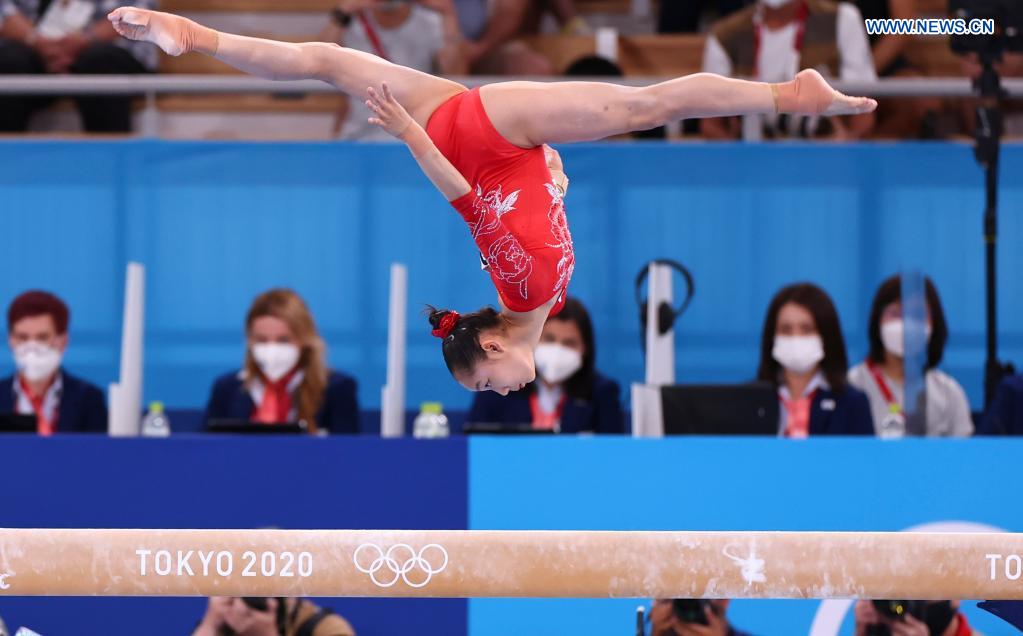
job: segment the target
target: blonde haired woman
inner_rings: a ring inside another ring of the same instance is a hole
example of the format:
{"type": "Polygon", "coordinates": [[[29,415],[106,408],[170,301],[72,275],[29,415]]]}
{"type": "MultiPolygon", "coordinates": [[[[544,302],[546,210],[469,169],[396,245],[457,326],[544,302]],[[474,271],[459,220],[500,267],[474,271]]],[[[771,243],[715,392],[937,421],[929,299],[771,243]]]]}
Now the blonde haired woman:
{"type": "Polygon", "coordinates": [[[260,295],[253,301],[246,318],[247,349],[243,369],[219,377],[213,387],[205,415],[207,424],[211,419],[243,419],[269,425],[285,422],[305,421],[311,431],[324,430],[337,434],[354,434],[358,432],[358,412],[355,381],[352,377],[327,369],[325,358],[325,346],[319,335],[312,316],[303,300],[293,291],[286,289],[272,289],[260,295]]]}

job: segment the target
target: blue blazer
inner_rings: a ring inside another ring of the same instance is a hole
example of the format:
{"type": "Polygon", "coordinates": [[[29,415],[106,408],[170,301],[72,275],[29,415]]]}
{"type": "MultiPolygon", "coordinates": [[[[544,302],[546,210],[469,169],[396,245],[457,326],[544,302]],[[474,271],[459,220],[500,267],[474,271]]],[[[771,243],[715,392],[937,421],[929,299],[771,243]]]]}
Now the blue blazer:
{"type": "MultiPolygon", "coordinates": [[[[570,399],[566,402],[561,419],[560,433],[576,433],[585,432],[619,434],[625,433],[625,422],[619,399],[620,390],[618,383],[596,372],[592,396],[592,400],[570,399]]],[[[532,420],[529,398],[530,392],[524,390],[511,393],[505,397],[491,391],[476,393],[467,420],[471,423],[508,424],[530,424],[532,420]]]]}
{"type": "MultiPolygon", "coordinates": [[[[62,390],[60,398],[57,433],[106,433],[108,429],[108,414],[103,391],[89,382],[79,379],[61,368],[62,380],[62,390]]],[[[14,387],[15,375],[0,379],[0,413],[11,414],[16,413],[16,405],[14,401],[14,387]]]]}
{"type": "Polygon", "coordinates": [[[1004,379],[998,386],[995,396],[984,415],[976,432],[977,435],[1023,435],[1023,375],[1016,375],[1004,379]]]}
{"type": "MultiPolygon", "coordinates": [[[[318,428],[334,434],[359,434],[359,417],[356,393],[356,380],[344,374],[330,371],[322,405],[316,417],[318,428]]],[[[204,416],[203,422],[204,428],[211,419],[228,419],[249,420],[255,406],[237,371],[220,376],[214,383],[204,416]]]]}
{"type": "Polygon", "coordinates": [[[820,435],[875,435],[875,430],[868,399],[865,393],[850,385],[846,385],[845,389],[841,394],[822,388],[817,391],[811,406],[809,434],[813,436],[820,435]]]}

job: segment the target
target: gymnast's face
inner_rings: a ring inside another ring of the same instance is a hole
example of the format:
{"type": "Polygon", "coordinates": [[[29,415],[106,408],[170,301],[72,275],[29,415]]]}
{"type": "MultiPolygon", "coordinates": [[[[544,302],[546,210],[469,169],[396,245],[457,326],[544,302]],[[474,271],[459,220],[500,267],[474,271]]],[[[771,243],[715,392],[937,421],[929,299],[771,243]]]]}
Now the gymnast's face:
{"type": "Polygon", "coordinates": [[[532,347],[525,348],[513,345],[496,333],[494,334],[480,334],[480,344],[487,356],[478,363],[472,373],[456,374],[456,379],[462,386],[471,391],[480,391],[491,390],[503,395],[522,389],[536,378],[532,347]]]}

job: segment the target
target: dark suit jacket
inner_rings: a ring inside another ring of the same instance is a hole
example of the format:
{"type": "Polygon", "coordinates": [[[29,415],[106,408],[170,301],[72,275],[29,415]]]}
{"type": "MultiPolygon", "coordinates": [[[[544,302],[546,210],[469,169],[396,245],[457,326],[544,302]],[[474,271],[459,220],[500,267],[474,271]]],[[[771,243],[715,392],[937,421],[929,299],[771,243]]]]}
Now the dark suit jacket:
{"type": "MultiPolygon", "coordinates": [[[[561,418],[560,433],[575,433],[586,432],[620,434],[625,433],[625,423],[619,399],[620,391],[618,383],[597,373],[595,378],[591,401],[570,398],[566,403],[561,418]]],[[[503,396],[490,391],[476,393],[467,419],[469,423],[514,424],[531,424],[532,416],[529,401],[530,391],[522,390],[503,396]]]]}
{"type": "Polygon", "coordinates": [[[841,394],[822,388],[817,391],[811,406],[810,425],[809,436],[824,435],[874,435],[875,431],[868,398],[865,393],[848,384],[841,394]]]}
{"type": "MultiPolygon", "coordinates": [[[[356,380],[344,374],[332,371],[329,375],[323,403],[316,418],[318,428],[334,434],[357,434],[359,430],[359,419],[356,388],[356,380]]],[[[220,376],[214,383],[204,416],[204,427],[213,419],[231,419],[246,420],[250,418],[255,406],[243,382],[238,376],[238,371],[220,376]]]]}
{"type": "Polygon", "coordinates": [[[976,434],[981,435],[1023,435],[1023,375],[1016,375],[1004,379],[998,386],[995,396],[981,421],[976,434]]]}
{"type": "MultiPolygon", "coordinates": [[[[104,395],[101,389],[90,383],[76,377],[61,368],[62,380],[62,389],[59,402],[59,411],[56,433],[106,433],[108,429],[108,415],[104,395]]],[[[11,414],[16,410],[14,387],[15,375],[0,379],[0,413],[11,414]]]]}

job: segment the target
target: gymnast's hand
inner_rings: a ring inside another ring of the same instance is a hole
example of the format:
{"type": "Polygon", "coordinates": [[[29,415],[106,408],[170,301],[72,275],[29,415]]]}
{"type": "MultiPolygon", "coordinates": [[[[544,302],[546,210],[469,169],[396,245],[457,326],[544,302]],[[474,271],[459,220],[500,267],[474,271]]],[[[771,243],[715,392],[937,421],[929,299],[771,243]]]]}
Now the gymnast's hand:
{"type": "Polygon", "coordinates": [[[793,81],[771,85],[774,92],[778,112],[805,115],[822,115],[827,116],[860,114],[872,112],[877,108],[877,102],[871,98],[847,96],[832,88],[817,70],[807,69],[798,73],[793,81]]]}
{"type": "Polygon", "coordinates": [[[561,188],[562,194],[566,193],[568,188],[569,182],[567,175],[564,171],[564,167],[559,153],[549,145],[544,144],[543,147],[546,162],[552,176],[553,182],[561,188]]]}
{"type": "Polygon", "coordinates": [[[383,129],[389,134],[401,140],[414,122],[405,109],[394,97],[388,85],[385,81],[381,86],[381,93],[372,87],[367,88],[368,99],[365,103],[376,116],[369,118],[368,122],[383,129]]]}
{"type": "Polygon", "coordinates": [[[127,39],[154,43],[169,55],[176,56],[195,50],[215,54],[217,39],[216,31],[201,26],[186,18],[166,13],[130,7],[121,7],[108,14],[108,19],[116,32],[127,39]]]}

